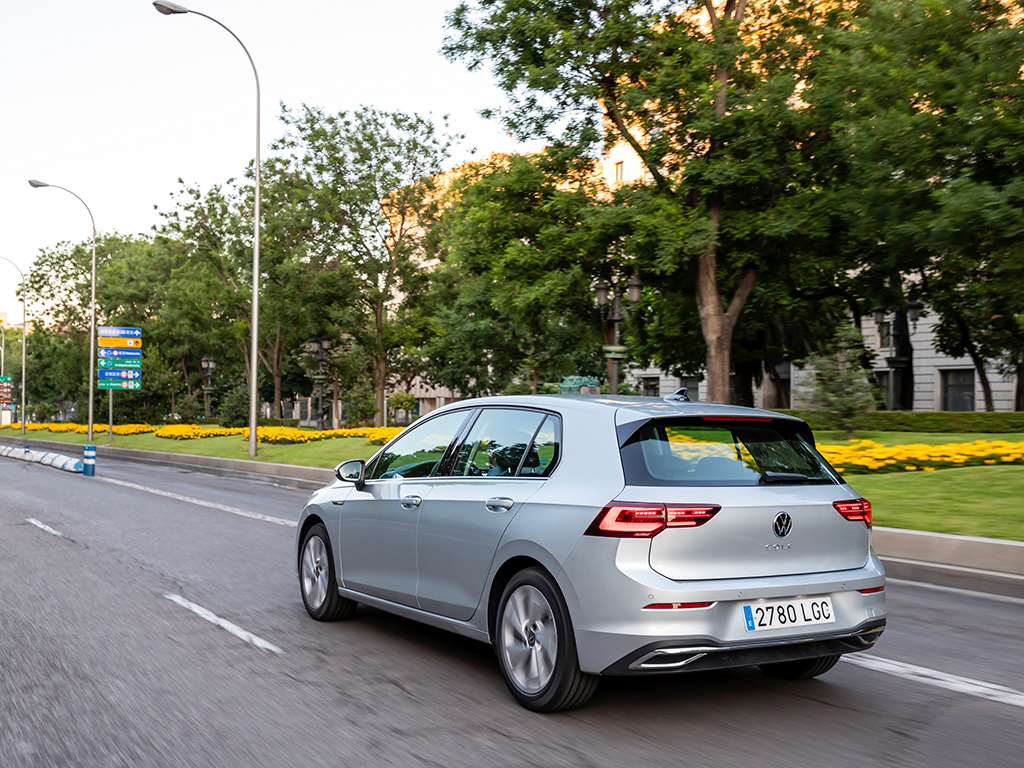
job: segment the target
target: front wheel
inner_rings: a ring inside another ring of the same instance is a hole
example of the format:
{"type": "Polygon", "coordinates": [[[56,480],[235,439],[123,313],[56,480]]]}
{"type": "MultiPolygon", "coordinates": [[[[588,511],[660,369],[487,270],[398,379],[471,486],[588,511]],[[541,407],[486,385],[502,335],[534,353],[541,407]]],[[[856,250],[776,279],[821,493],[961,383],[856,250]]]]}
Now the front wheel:
{"type": "Polygon", "coordinates": [[[569,613],[557,585],[548,573],[538,568],[528,568],[516,574],[505,588],[499,605],[494,642],[502,674],[512,695],[523,707],[540,712],[553,712],[580,706],[593,696],[599,677],[580,671],[569,613]]]}
{"type": "Polygon", "coordinates": [[[801,680],[816,677],[830,670],[840,660],[840,654],[822,657],[785,662],[772,663],[759,665],[764,674],[777,679],[790,680],[801,680]]]}
{"type": "Polygon", "coordinates": [[[307,611],[312,618],[321,621],[332,621],[350,618],[357,608],[357,602],[343,597],[339,594],[326,528],[320,523],[312,526],[307,533],[302,546],[300,564],[300,582],[302,598],[307,611]]]}

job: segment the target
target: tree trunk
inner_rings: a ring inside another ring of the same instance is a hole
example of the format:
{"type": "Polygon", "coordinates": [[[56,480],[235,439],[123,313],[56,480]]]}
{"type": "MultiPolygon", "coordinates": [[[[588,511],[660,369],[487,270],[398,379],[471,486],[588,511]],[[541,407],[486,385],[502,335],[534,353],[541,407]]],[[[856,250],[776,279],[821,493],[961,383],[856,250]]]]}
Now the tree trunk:
{"type": "Polygon", "coordinates": [[[283,376],[279,365],[273,374],[274,388],[274,402],[273,411],[276,418],[283,419],[283,414],[281,401],[282,383],[283,376]]]}
{"type": "Polygon", "coordinates": [[[893,328],[893,338],[895,357],[904,359],[904,364],[892,370],[896,382],[895,405],[896,410],[913,411],[914,401],[913,349],[910,339],[906,310],[899,310],[894,313],[893,328]]]}
{"type": "Polygon", "coordinates": [[[707,401],[719,403],[730,403],[730,358],[732,335],[741,310],[753,288],[757,272],[751,267],[744,268],[739,283],[727,310],[723,309],[717,283],[717,237],[722,205],[717,201],[712,204],[709,214],[711,226],[711,241],[697,260],[697,279],[696,302],[706,347],[707,401]]]}
{"type": "Polygon", "coordinates": [[[383,356],[373,356],[373,368],[376,406],[377,410],[375,414],[374,421],[375,426],[380,427],[385,426],[385,410],[386,405],[385,400],[386,376],[387,371],[386,358],[383,356]]]}
{"type": "Polygon", "coordinates": [[[1014,411],[1024,411],[1024,357],[1018,361],[1016,368],[1016,380],[1014,402],[1014,411]]]}
{"type": "Polygon", "coordinates": [[[954,312],[953,317],[958,329],[962,343],[973,363],[978,374],[983,391],[986,411],[991,412],[995,411],[990,382],[985,367],[985,361],[981,358],[976,346],[971,338],[969,329],[959,312],[954,312]]]}

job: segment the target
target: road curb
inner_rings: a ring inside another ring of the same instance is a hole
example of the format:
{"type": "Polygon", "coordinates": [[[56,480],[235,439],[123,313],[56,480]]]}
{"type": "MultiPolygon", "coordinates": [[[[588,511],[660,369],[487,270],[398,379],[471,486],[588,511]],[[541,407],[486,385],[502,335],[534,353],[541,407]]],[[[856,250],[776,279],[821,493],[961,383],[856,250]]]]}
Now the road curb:
{"type": "MultiPolygon", "coordinates": [[[[110,446],[97,445],[97,473],[102,474],[100,461],[106,459],[178,468],[184,471],[196,471],[214,475],[274,484],[304,490],[314,490],[328,484],[334,480],[333,470],[328,469],[246,460],[238,460],[121,448],[110,446]]],[[[78,444],[29,438],[25,439],[0,436],[0,444],[27,446],[44,450],[68,452],[72,449],[82,450],[78,444]]]]}
{"type": "Polygon", "coordinates": [[[875,551],[892,577],[1017,597],[1024,597],[1024,542],[879,527],[874,527],[873,538],[875,551]]]}

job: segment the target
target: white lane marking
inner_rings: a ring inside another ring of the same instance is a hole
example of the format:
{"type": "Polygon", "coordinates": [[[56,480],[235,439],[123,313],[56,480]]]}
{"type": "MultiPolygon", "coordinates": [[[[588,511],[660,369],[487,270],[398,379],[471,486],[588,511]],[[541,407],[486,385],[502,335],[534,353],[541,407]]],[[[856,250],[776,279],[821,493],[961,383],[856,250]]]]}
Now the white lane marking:
{"type": "Polygon", "coordinates": [[[886,576],[886,583],[895,585],[916,587],[977,598],[1020,605],[1024,605],[1024,598],[989,593],[921,582],[894,578],[886,576]]]}
{"type": "Polygon", "coordinates": [[[97,478],[96,480],[150,493],[185,502],[226,512],[248,518],[290,527],[297,527],[297,521],[260,514],[234,507],[183,495],[112,478],[97,478]]]}
{"type": "Polygon", "coordinates": [[[165,594],[166,598],[183,607],[193,612],[202,618],[218,626],[239,638],[262,650],[279,654],[283,654],[282,649],[228,621],[220,617],[203,607],[189,601],[179,595],[165,594]]]}
{"type": "Polygon", "coordinates": [[[1024,708],[1024,693],[1010,688],[946,673],[914,665],[873,656],[855,655],[851,654],[842,656],[842,661],[876,671],[997,702],[1024,708]]]}
{"type": "Polygon", "coordinates": [[[1012,580],[1019,580],[1024,581],[1024,575],[959,566],[922,561],[884,556],[879,556],[880,561],[923,566],[931,568],[954,571],[985,576],[992,576],[1012,580]]]}
{"type": "Polygon", "coordinates": [[[64,535],[62,533],[56,530],[33,518],[27,518],[26,521],[50,534],[61,537],[64,535]]]}

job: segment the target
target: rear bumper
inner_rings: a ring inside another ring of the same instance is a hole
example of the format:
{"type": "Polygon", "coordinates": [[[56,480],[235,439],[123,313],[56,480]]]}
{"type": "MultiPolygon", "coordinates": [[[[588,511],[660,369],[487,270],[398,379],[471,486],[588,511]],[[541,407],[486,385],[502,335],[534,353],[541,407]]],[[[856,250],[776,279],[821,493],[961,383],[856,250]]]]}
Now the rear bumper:
{"type": "Polygon", "coordinates": [[[886,618],[885,591],[862,593],[885,585],[884,569],[872,553],[861,568],[839,571],[753,578],[672,581],[650,569],[644,540],[620,540],[587,537],[568,558],[559,579],[572,619],[580,668],[592,674],[642,674],[728,667],[814,657],[862,650],[877,638],[886,618]],[[836,619],[834,623],[748,632],[742,607],[764,601],[829,595],[836,619]],[[708,607],[676,610],[644,610],[650,604],[710,602],[708,607]],[[654,652],[665,659],[661,668],[651,668],[649,658],[643,667],[631,669],[630,665],[654,652]],[[672,661],[684,661],[698,653],[706,654],[674,668],[672,661]]]}
{"type": "Polygon", "coordinates": [[[626,656],[602,671],[603,675],[639,675],[712,670],[805,659],[862,651],[872,647],[885,629],[885,619],[866,622],[852,631],[823,635],[814,635],[773,640],[732,644],[722,644],[712,638],[687,638],[684,642],[662,641],[650,644],[626,656]]]}

